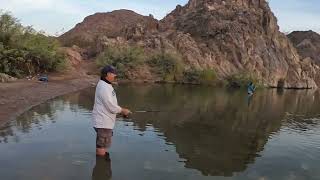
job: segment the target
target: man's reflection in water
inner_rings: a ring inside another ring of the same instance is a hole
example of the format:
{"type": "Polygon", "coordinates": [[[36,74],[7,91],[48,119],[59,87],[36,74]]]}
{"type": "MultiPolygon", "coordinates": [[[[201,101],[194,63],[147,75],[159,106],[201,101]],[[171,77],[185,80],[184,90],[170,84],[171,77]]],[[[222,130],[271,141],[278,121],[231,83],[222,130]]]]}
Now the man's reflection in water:
{"type": "Polygon", "coordinates": [[[107,157],[103,157],[97,156],[96,159],[96,164],[93,170],[92,176],[92,180],[107,180],[112,178],[111,161],[111,160],[108,154],[107,157]]]}

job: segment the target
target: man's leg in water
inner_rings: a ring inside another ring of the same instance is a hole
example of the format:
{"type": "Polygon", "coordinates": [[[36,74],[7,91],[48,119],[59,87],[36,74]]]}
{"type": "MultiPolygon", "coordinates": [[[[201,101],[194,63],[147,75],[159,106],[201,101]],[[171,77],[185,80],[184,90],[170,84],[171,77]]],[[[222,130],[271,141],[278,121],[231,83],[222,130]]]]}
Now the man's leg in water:
{"type": "Polygon", "coordinates": [[[102,156],[109,155],[108,151],[111,145],[112,133],[113,135],[112,129],[108,129],[96,128],[95,129],[97,133],[96,144],[96,153],[98,156],[102,156]]]}
{"type": "Polygon", "coordinates": [[[106,149],[104,148],[96,148],[96,154],[99,156],[104,156],[106,153],[106,149]]]}

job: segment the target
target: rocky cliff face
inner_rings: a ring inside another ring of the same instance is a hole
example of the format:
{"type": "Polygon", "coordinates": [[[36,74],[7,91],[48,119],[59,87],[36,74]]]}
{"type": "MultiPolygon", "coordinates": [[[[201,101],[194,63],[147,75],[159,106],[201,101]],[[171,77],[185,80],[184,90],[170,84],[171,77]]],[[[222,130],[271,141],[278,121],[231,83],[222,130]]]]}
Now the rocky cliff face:
{"type": "Polygon", "coordinates": [[[147,52],[158,51],[160,50],[178,53],[182,55],[185,69],[195,69],[199,70],[210,69],[214,69],[221,80],[237,74],[250,74],[260,80],[265,86],[276,87],[280,86],[287,88],[314,88],[318,86],[315,82],[317,67],[308,59],[301,60],[296,50],[285,35],[280,32],[276,19],[265,0],[191,0],[184,6],[178,5],[174,11],[173,11],[160,21],[155,20],[152,16],[147,17],[138,15],[130,11],[116,11],[111,13],[97,14],[86,18],[83,23],[79,24],[72,30],[61,36],[62,41],[67,44],[72,39],[84,39],[85,44],[90,42],[95,44],[95,50],[100,51],[106,46],[116,44],[136,44],[148,50],[147,52]],[[95,28],[96,24],[100,24],[101,28],[95,28]]]}
{"type": "Polygon", "coordinates": [[[311,31],[296,31],[289,34],[288,37],[296,48],[297,49],[300,56],[303,60],[304,61],[311,61],[317,65],[313,67],[317,67],[314,77],[314,78],[319,86],[320,82],[320,68],[318,67],[317,66],[320,66],[320,36],[318,33],[311,31]]]}
{"type": "Polygon", "coordinates": [[[288,37],[291,41],[298,51],[299,55],[304,59],[307,58],[311,58],[313,62],[314,62],[319,65],[320,65],[320,36],[318,33],[311,31],[296,31],[289,34],[288,37]]]}
{"type": "Polygon", "coordinates": [[[203,68],[207,67],[215,69],[219,76],[225,78],[233,74],[247,72],[252,74],[262,80],[265,85],[274,87],[279,86],[290,88],[315,87],[316,85],[310,75],[309,71],[314,69],[305,69],[295,49],[283,34],[279,32],[279,28],[275,17],[271,11],[266,1],[248,0],[192,0],[184,7],[179,6],[162,21],[166,31],[173,29],[176,34],[172,40],[182,55],[186,55],[185,60],[190,62],[193,67],[199,68],[203,68]],[[190,43],[192,48],[187,48],[190,43]]]}

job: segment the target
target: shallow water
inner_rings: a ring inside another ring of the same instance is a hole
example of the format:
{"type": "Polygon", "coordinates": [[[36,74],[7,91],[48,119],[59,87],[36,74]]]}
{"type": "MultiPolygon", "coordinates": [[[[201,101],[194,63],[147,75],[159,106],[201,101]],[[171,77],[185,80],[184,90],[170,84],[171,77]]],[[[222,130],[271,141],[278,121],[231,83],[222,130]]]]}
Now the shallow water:
{"type": "Polygon", "coordinates": [[[93,104],[94,92],[92,88],[60,97],[33,108],[0,130],[0,178],[5,180],[18,179],[41,179],[45,180],[58,179],[128,179],[132,180],[151,179],[255,179],[320,179],[320,97],[319,92],[309,91],[291,91],[263,90],[259,91],[251,98],[247,96],[245,91],[220,89],[209,87],[170,85],[124,85],[117,88],[117,95],[120,103],[134,110],[158,110],[162,112],[146,113],[136,113],[129,119],[119,119],[116,124],[111,151],[111,162],[95,158],[95,133],[91,125],[91,111],[93,104]]]}

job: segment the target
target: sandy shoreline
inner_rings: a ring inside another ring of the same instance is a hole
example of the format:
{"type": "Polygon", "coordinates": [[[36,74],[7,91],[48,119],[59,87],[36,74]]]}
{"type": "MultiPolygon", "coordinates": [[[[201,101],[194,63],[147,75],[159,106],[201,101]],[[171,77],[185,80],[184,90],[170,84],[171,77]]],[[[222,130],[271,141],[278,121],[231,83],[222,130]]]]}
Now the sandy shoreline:
{"type": "Polygon", "coordinates": [[[35,80],[27,81],[29,80],[18,80],[17,82],[9,83],[0,83],[0,127],[4,126],[7,123],[14,119],[21,114],[31,108],[46,101],[61,95],[69,93],[83,89],[95,85],[98,80],[98,76],[85,76],[72,79],[54,80],[46,84],[35,80]]]}

